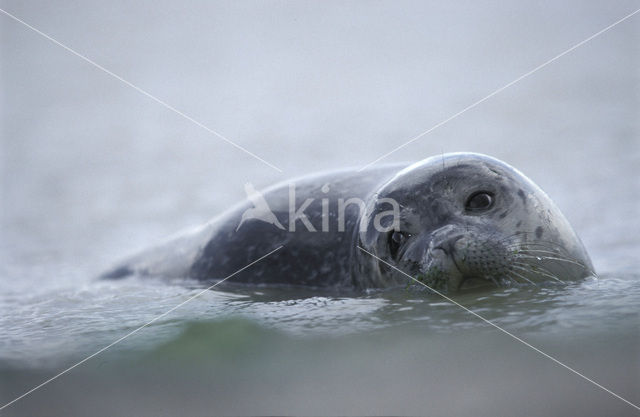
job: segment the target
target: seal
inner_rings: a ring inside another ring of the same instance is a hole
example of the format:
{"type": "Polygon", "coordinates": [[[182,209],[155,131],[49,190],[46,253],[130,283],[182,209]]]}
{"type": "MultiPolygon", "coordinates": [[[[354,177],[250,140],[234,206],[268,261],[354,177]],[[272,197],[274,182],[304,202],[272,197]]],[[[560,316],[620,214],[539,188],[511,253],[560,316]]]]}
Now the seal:
{"type": "Polygon", "coordinates": [[[529,179],[510,165],[489,156],[472,153],[453,153],[429,158],[414,164],[389,164],[361,171],[344,170],[312,175],[276,185],[259,194],[249,183],[245,188],[249,198],[201,227],[180,235],[127,261],[102,276],[108,278],[120,278],[130,275],[151,275],[214,282],[234,274],[230,282],[254,285],[289,285],[344,289],[384,288],[405,285],[410,281],[402,271],[438,291],[453,292],[488,285],[493,286],[526,285],[575,280],[596,274],[586,250],[569,223],[549,197],[529,179]],[[242,269],[278,246],[283,248],[248,268],[242,269]]]}

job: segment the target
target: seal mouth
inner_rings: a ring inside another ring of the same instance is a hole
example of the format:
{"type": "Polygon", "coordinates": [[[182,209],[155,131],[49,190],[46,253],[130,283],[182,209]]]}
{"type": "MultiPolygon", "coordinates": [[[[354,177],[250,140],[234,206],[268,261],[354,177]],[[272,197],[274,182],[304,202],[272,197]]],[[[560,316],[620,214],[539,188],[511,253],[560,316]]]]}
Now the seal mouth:
{"type": "Polygon", "coordinates": [[[499,286],[498,281],[493,278],[497,273],[497,264],[500,259],[496,250],[491,251],[483,241],[474,240],[469,237],[464,241],[465,235],[456,235],[445,241],[430,244],[419,267],[422,276],[420,280],[438,290],[453,293],[489,289],[499,286]]]}
{"type": "Polygon", "coordinates": [[[476,276],[463,276],[462,280],[458,286],[458,291],[469,291],[481,289],[494,287],[494,283],[489,280],[476,276]]]}

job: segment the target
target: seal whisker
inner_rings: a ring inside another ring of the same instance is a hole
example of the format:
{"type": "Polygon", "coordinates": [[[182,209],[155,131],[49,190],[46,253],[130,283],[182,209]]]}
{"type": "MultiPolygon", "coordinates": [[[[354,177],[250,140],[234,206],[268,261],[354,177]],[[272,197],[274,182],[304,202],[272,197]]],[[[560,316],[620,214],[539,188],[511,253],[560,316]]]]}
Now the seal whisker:
{"type": "Polygon", "coordinates": [[[539,269],[540,271],[550,275],[555,279],[563,283],[565,283],[565,281],[561,280],[558,276],[546,268],[540,265],[532,265],[525,262],[514,261],[513,263],[517,265],[520,265],[526,267],[530,267],[533,271],[540,272],[539,269]]]}
{"type": "Polygon", "coordinates": [[[566,261],[571,261],[576,263],[581,266],[586,267],[575,259],[569,256],[555,252],[551,251],[538,250],[532,249],[525,249],[519,252],[521,254],[537,257],[539,253],[543,259],[562,259],[566,261]]]}
{"type": "Polygon", "coordinates": [[[513,242],[512,246],[513,245],[521,247],[540,247],[544,249],[556,250],[560,251],[564,251],[564,248],[560,245],[553,242],[543,242],[527,241],[525,242],[513,242]]]}
{"type": "Polygon", "coordinates": [[[537,286],[534,282],[525,277],[521,274],[515,271],[511,270],[510,271],[510,272],[523,279],[531,284],[535,286],[537,286]]]}
{"type": "MultiPolygon", "coordinates": [[[[547,272],[537,270],[538,268],[543,269],[540,267],[528,265],[526,265],[531,267],[530,269],[537,273],[538,273],[553,279],[559,282],[564,284],[564,281],[560,280],[559,278],[552,274],[547,271],[547,272]]],[[[529,269],[525,268],[524,265],[526,264],[518,264],[514,262],[512,265],[514,267],[524,271],[529,271],[529,269]]]]}
{"type": "Polygon", "coordinates": [[[537,258],[536,253],[548,253],[556,256],[540,256],[544,260],[553,260],[562,261],[574,264],[581,267],[586,270],[588,270],[590,274],[597,278],[598,276],[596,272],[592,270],[586,265],[582,263],[577,259],[567,255],[556,253],[558,252],[552,252],[533,249],[527,249],[520,252],[526,255],[528,254],[532,256],[537,258]],[[558,258],[557,256],[563,256],[563,258],[558,258]]]}
{"type": "Polygon", "coordinates": [[[518,252],[521,253],[528,254],[534,256],[536,255],[534,254],[544,254],[551,255],[555,257],[562,257],[563,259],[570,260],[578,262],[578,261],[570,256],[560,253],[552,251],[537,249],[533,249],[525,248],[518,252]]]}
{"type": "Polygon", "coordinates": [[[542,271],[537,271],[544,275],[548,276],[564,284],[566,284],[566,282],[562,280],[555,274],[550,271],[544,267],[542,266],[536,266],[536,268],[541,270],[542,271]]]}
{"type": "Polygon", "coordinates": [[[570,256],[556,252],[534,249],[524,249],[518,253],[533,256],[538,256],[538,254],[545,259],[562,259],[567,261],[571,261],[575,262],[581,266],[585,266],[574,258],[570,256]]]}
{"type": "Polygon", "coordinates": [[[570,263],[581,267],[586,269],[585,265],[575,261],[568,259],[560,258],[556,257],[542,256],[528,255],[524,255],[518,254],[517,256],[521,258],[533,259],[540,260],[551,260],[570,263]]]}
{"type": "Polygon", "coordinates": [[[548,250],[536,249],[525,248],[521,251],[523,252],[530,253],[543,253],[556,256],[559,255],[563,255],[553,251],[548,250]]]}
{"type": "Polygon", "coordinates": [[[575,260],[575,258],[560,250],[555,250],[555,248],[550,247],[543,245],[535,244],[521,243],[507,246],[507,250],[513,251],[517,254],[522,253],[534,255],[536,253],[544,254],[549,255],[575,260]]]}
{"type": "Polygon", "coordinates": [[[510,283],[516,284],[520,284],[520,282],[510,275],[511,270],[509,269],[510,270],[506,270],[503,275],[503,279],[505,279],[510,283]]]}
{"type": "Polygon", "coordinates": [[[546,249],[551,250],[555,250],[564,254],[568,251],[561,245],[559,243],[546,241],[527,241],[520,244],[524,247],[532,247],[546,249]]]}
{"type": "MultiPolygon", "coordinates": [[[[562,247],[563,246],[559,243],[551,240],[543,239],[536,237],[535,241],[533,241],[529,242],[533,244],[538,243],[547,243],[558,246],[558,247],[562,247]]],[[[514,234],[515,235],[524,235],[528,236],[531,235],[535,236],[535,232],[531,231],[519,231],[514,234]]]]}
{"type": "Polygon", "coordinates": [[[520,284],[520,282],[518,281],[508,273],[506,273],[503,277],[507,279],[507,283],[518,284],[520,284]]]}

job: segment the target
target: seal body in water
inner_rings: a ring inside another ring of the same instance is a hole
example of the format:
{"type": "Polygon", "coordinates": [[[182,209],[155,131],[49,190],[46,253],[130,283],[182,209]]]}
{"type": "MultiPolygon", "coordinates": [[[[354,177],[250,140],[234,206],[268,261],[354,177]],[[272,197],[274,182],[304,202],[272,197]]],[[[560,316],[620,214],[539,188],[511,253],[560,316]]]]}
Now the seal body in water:
{"type": "Polygon", "coordinates": [[[247,185],[248,200],[227,211],[204,226],[183,234],[132,258],[103,276],[109,278],[119,278],[129,275],[151,275],[178,278],[186,277],[212,282],[228,277],[281,245],[280,250],[234,275],[228,282],[251,284],[349,288],[354,289],[381,288],[407,284],[409,279],[396,268],[438,290],[451,292],[480,285],[532,284],[573,280],[596,274],[586,250],[568,222],[548,196],[530,180],[508,164],[484,155],[469,153],[453,153],[430,158],[411,165],[401,164],[385,165],[361,171],[345,170],[309,176],[274,186],[260,194],[247,185]]]}

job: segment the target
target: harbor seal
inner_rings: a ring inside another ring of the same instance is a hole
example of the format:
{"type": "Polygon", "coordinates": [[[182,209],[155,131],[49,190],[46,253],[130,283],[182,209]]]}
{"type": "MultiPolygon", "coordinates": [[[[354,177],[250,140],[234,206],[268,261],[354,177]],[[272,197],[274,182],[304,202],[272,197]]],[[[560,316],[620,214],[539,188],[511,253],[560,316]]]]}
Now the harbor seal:
{"type": "Polygon", "coordinates": [[[126,261],[102,276],[109,278],[119,278],[133,274],[185,278],[214,282],[234,274],[231,282],[255,285],[289,285],[345,289],[385,288],[407,284],[408,279],[398,269],[414,277],[433,289],[450,293],[482,285],[527,285],[580,279],[595,274],[591,261],[582,243],[564,216],[547,195],[529,179],[510,165],[489,156],[472,153],[453,153],[429,158],[414,164],[390,164],[364,170],[344,170],[308,176],[273,186],[260,193],[249,184],[245,187],[249,198],[202,227],[181,235],[126,261]],[[235,273],[280,245],[280,250],[239,273],[235,273]]]}

